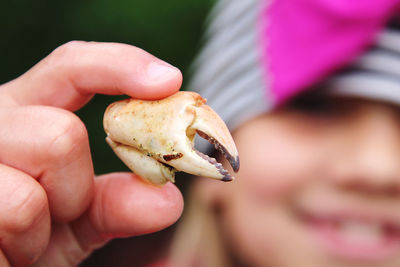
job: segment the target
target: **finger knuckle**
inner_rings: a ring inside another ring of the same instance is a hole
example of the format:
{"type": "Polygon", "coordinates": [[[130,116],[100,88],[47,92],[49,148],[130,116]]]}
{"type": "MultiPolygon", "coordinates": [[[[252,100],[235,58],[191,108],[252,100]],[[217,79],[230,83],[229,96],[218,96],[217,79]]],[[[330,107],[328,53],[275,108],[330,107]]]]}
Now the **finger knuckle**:
{"type": "Polygon", "coordinates": [[[79,51],[86,42],[80,41],[70,41],[60,46],[54,50],[52,54],[58,56],[62,56],[62,57],[66,56],[70,56],[71,54],[76,52],[79,51]]]}
{"type": "Polygon", "coordinates": [[[83,47],[86,42],[80,41],[70,41],[58,47],[47,57],[45,59],[43,63],[48,66],[50,67],[50,69],[63,67],[64,63],[69,61],[75,56],[73,55],[79,54],[83,47]]]}
{"type": "Polygon", "coordinates": [[[26,187],[21,187],[12,194],[9,199],[9,204],[7,216],[4,217],[4,228],[10,232],[17,233],[24,232],[29,229],[39,220],[44,214],[48,212],[47,196],[44,190],[39,186],[24,186],[26,187]]]}
{"type": "Polygon", "coordinates": [[[51,135],[43,141],[48,144],[48,155],[53,159],[58,159],[64,157],[88,140],[88,136],[86,128],[82,121],[75,115],[71,113],[66,113],[62,114],[58,114],[57,118],[52,123],[51,127],[49,127],[48,135],[51,135]]]}

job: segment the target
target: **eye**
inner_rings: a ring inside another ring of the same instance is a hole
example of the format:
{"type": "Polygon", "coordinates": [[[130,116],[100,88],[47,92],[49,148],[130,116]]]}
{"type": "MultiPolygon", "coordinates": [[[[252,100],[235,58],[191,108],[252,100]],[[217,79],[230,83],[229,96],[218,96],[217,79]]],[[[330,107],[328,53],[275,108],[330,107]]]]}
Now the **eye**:
{"type": "Polygon", "coordinates": [[[332,101],[329,101],[326,97],[306,96],[302,96],[294,99],[289,103],[287,107],[291,110],[301,112],[313,114],[316,114],[314,115],[329,113],[334,111],[334,109],[332,101]]]}
{"type": "Polygon", "coordinates": [[[291,101],[287,106],[288,110],[310,116],[322,118],[337,118],[345,115],[352,111],[352,105],[347,101],[343,99],[333,98],[328,96],[307,94],[296,98],[291,101]]]}

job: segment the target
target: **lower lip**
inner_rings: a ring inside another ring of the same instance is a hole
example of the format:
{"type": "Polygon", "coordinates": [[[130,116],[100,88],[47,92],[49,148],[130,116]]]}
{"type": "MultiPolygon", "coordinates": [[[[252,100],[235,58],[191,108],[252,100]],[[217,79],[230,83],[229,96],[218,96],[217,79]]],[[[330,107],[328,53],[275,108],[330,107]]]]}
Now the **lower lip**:
{"type": "Polygon", "coordinates": [[[312,220],[313,221],[307,220],[306,223],[318,246],[328,254],[337,258],[360,261],[380,261],[389,259],[396,255],[400,254],[400,236],[393,234],[386,234],[381,240],[374,242],[364,242],[361,240],[350,240],[346,238],[340,229],[332,223],[312,220]]]}

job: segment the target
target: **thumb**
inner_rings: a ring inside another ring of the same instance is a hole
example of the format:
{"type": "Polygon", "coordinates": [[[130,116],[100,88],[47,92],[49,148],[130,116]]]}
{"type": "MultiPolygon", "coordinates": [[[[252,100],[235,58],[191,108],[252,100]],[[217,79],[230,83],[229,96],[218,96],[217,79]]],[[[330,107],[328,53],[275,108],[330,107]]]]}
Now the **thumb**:
{"type": "Polygon", "coordinates": [[[102,237],[120,237],[145,234],[160,230],[174,223],[181,215],[183,208],[183,199],[181,193],[174,184],[169,183],[161,187],[154,186],[144,182],[138,177],[131,173],[113,173],[96,178],[95,195],[92,205],[87,214],[87,218],[84,217],[73,226],[77,227],[76,232],[88,222],[97,232],[91,237],[86,234],[88,240],[80,240],[86,243],[90,243],[92,238],[102,237]]]}
{"type": "Polygon", "coordinates": [[[95,249],[102,246],[112,238],[134,236],[158,231],[171,225],[180,217],[183,209],[183,199],[181,194],[174,184],[169,183],[160,188],[145,183],[138,177],[131,173],[114,173],[101,176],[95,179],[95,195],[91,206],[86,213],[69,227],[63,225],[52,228],[60,233],[54,233],[47,250],[34,266],[49,266],[57,262],[67,262],[71,265],[76,265],[84,259],[95,249]]]}

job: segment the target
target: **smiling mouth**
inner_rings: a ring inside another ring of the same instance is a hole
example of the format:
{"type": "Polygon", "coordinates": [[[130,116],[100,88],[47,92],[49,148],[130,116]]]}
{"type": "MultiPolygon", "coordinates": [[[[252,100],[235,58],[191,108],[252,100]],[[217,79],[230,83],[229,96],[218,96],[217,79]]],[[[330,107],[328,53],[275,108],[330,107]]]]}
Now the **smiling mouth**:
{"type": "Polygon", "coordinates": [[[353,216],[341,216],[337,215],[329,216],[322,216],[304,215],[300,218],[311,235],[313,240],[319,248],[329,255],[349,260],[368,261],[379,261],[391,258],[396,255],[400,255],[400,225],[392,222],[385,222],[377,220],[366,219],[353,216]]]}

